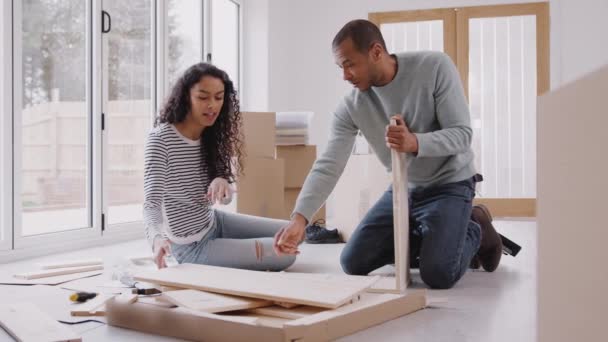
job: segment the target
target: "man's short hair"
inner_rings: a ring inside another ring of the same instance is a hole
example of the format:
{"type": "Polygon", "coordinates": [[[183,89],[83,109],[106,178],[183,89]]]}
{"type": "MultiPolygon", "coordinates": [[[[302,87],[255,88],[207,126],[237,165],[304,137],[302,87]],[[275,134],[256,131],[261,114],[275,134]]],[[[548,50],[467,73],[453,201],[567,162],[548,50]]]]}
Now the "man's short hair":
{"type": "Polygon", "coordinates": [[[367,20],[358,19],[360,20],[353,20],[344,25],[334,38],[332,44],[332,48],[335,50],[341,43],[349,38],[351,38],[357,51],[366,54],[374,43],[379,43],[385,51],[387,51],[386,44],[379,28],[373,23],[367,20]]]}

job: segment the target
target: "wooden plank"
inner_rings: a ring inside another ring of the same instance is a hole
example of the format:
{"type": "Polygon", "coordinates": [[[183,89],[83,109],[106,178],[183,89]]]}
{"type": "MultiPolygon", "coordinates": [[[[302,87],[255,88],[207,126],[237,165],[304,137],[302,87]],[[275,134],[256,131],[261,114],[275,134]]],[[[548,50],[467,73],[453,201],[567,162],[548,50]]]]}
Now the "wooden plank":
{"type": "Polygon", "coordinates": [[[18,341],[82,341],[81,337],[66,326],[61,324],[42,311],[32,303],[17,303],[13,304],[3,305],[0,309],[0,325],[14,338],[18,341]]]}
{"type": "Polygon", "coordinates": [[[426,308],[426,290],[409,291],[405,294],[362,294],[361,301],[332,310],[323,311],[318,314],[312,315],[285,323],[284,327],[286,335],[286,340],[292,341],[297,340],[309,340],[320,341],[333,340],[393,319],[426,308]]]}
{"type": "Polygon", "coordinates": [[[0,276],[0,285],[57,285],[65,283],[74,280],[96,276],[102,274],[102,272],[98,271],[70,274],[37,279],[19,279],[12,276],[0,276]]]}
{"type": "Polygon", "coordinates": [[[45,270],[49,269],[53,269],[73,267],[88,266],[99,265],[103,265],[103,260],[99,258],[94,258],[96,259],[79,260],[65,261],[61,261],[49,263],[45,263],[40,265],[41,269],[45,270]]]}
{"type": "MultiPolygon", "coordinates": [[[[407,295],[379,294],[364,294],[361,301],[331,310],[327,310],[300,319],[287,321],[277,318],[269,322],[268,316],[260,316],[256,324],[243,323],[232,321],[231,316],[198,312],[195,316],[189,311],[157,307],[136,303],[132,305],[116,305],[114,301],[108,302],[108,324],[158,335],[178,337],[186,340],[209,341],[233,341],[238,340],[261,341],[326,341],[335,339],[422,309],[426,306],[426,291],[408,291],[407,295]]],[[[253,314],[247,313],[245,317],[253,314]]]]}
{"type": "Polygon", "coordinates": [[[326,309],[316,307],[306,306],[300,306],[290,309],[279,306],[271,306],[265,307],[252,309],[247,311],[254,313],[267,316],[274,317],[289,319],[298,319],[322,312],[326,309]]]}
{"type": "Polygon", "coordinates": [[[272,301],[226,295],[189,289],[185,290],[172,291],[163,293],[161,297],[173,304],[182,307],[188,308],[193,310],[211,313],[216,313],[257,308],[272,305],[272,301]]]}
{"type": "Polygon", "coordinates": [[[259,321],[255,323],[244,322],[227,315],[212,314],[179,308],[173,309],[143,304],[139,302],[131,305],[120,305],[111,300],[108,304],[107,321],[109,325],[131,329],[162,336],[169,336],[187,340],[200,341],[284,341],[282,328],[259,325],[259,321]]]}
{"type": "Polygon", "coordinates": [[[115,295],[99,294],[96,297],[84,303],[79,303],[73,304],[74,307],[70,310],[71,316],[105,316],[105,305],[107,301],[115,297],[115,295]]]}
{"type": "Polygon", "coordinates": [[[71,274],[91,271],[102,270],[104,265],[94,265],[92,266],[87,266],[64,268],[54,269],[38,271],[34,271],[17,274],[14,275],[15,278],[26,279],[26,280],[43,278],[55,276],[71,274]]]}
{"type": "Polygon", "coordinates": [[[181,264],[176,266],[157,270],[143,271],[135,274],[134,278],[139,281],[145,281],[165,285],[254,298],[330,308],[335,308],[351,301],[354,297],[368,288],[377,281],[379,277],[368,277],[347,281],[318,279],[314,277],[307,279],[303,276],[297,277],[290,277],[288,273],[261,272],[193,264],[181,264]]]}
{"type": "MultiPolygon", "coordinates": [[[[401,153],[391,148],[393,188],[393,206],[395,269],[395,288],[397,292],[404,292],[409,282],[409,219],[408,186],[407,162],[405,153],[401,153]]],[[[391,125],[396,125],[396,120],[391,119],[391,125]]]]}

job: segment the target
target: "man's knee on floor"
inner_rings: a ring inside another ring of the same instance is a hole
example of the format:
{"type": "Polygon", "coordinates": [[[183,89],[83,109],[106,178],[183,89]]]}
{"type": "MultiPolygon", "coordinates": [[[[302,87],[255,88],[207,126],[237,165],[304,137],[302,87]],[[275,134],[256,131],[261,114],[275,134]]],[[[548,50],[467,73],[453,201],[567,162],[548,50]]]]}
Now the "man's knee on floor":
{"type": "Polygon", "coordinates": [[[456,284],[459,279],[456,273],[452,267],[448,267],[435,265],[429,266],[422,264],[420,266],[420,274],[423,281],[428,286],[433,289],[447,289],[452,288],[456,284]]]}
{"type": "Polygon", "coordinates": [[[366,275],[370,272],[363,264],[359,258],[354,257],[349,253],[345,253],[344,250],[341,254],[340,259],[341,266],[343,270],[346,274],[353,275],[366,275]]]}

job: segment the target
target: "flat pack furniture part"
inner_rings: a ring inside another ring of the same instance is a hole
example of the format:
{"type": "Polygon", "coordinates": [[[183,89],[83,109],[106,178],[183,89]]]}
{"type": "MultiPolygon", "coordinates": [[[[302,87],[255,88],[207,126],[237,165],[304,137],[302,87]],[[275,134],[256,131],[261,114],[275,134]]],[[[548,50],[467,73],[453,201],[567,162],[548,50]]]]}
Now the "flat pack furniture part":
{"type": "Polygon", "coordinates": [[[134,279],[162,285],[254,298],[328,308],[336,308],[357,299],[358,296],[377,281],[380,277],[364,277],[347,280],[320,279],[313,276],[309,278],[301,274],[294,276],[287,272],[265,272],[236,269],[194,264],[182,264],[158,270],[141,271],[135,274],[134,279]]]}
{"type": "Polygon", "coordinates": [[[58,322],[42,311],[35,305],[31,303],[25,302],[4,305],[0,308],[0,326],[18,341],[28,342],[29,341],[82,341],[80,336],[66,326],[58,322]]]}
{"type": "Polygon", "coordinates": [[[16,278],[12,276],[0,276],[0,285],[57,285],[66,283],[74,280],[91,277],[99,275],[103,273],[102,271],[91,271],[89,272],[77,273],[55,276],[43,278],[33,279],[22,279],[16,278]]]}
{"type": "Polygon", "coordinates": [[[407,294],[363,294],[361,300],[335,309],[325,310],[299,319],[283,321],[281,319],[262,316],[254,323],[247,323],[241,316],[233,317],[229,315],[202,313],[192,314],[192,312],[181,308],[166,308],[138,303],[127,305],[109,301],[107,305],[107,320],[109,325],[160,335],[196,341],[236,341],[240,340],[261,341],[324,341],[336,339],[420,310],[426,307],[426,290],[408,290],[407,294]]]}
{"type": "MultiPolygon", "coordinates": [[[[382,282],[382,286],[372,286],[372,291],[383,293],[404,293],[410,281],[409,254],[409,214],[408,191],[407,158],[405,154],[391,148],[392,173],[393,195],[393,206],[395,269],[394,286],[388,286],[386,281],[382,282]]],[[[395,119],[390,119],[390,125],[398,125],[395,119]]]]}
{"type": "Polygon", "coordinates": [[[70,274],[101,270],[103,269],[103,265],[93,265],[91,266],[83,266],[77,267],[59,268],[27,272],[22,273],[13,275],[15,278],[26,279],[26,280],[43,278],[70,274]]]}
{"type": "Polygon", "coordinates": [[[167,301],[177,306],[188,308],[193,310],[211,313],[216,313],[259,308],[273,305],[272,301],[249,298],[226,295],[196,290],[186,289],[188,290],[181,290],[165,292],[161,295],[167,301]]]}
{"type": "Polygon", "coordinates": [[[88,266],[99,265],[103,265],[103,260],[99,258],[82,260],[64,261],[60,261],[42,264],[40,265],[41,269],[47,270],[48,269],[54,269],[72,267],[88,266]]]}

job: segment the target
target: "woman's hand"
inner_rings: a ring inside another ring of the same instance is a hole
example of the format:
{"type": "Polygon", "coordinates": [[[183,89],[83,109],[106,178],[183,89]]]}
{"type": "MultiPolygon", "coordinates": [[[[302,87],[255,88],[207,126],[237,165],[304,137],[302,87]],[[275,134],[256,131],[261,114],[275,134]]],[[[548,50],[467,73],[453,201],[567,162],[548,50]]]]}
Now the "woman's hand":
{"type": "Polygon", "coordinates": [[[208,189],[207,197],[212,204],[218,202],[224,205],[229,204],[232,199],[232,195],[234,191],[226,179],[219,177],[213,180],[209,186],[208,189]]]}
{"type": "Polygon", "coordinates": [[[154,261],[159,269],[167,267],[165,260],[165,256],[171,255],[170,241],[166,239],[164,239],[159,236],[155,238],[154,243],[153,249],[154,261]]]}

